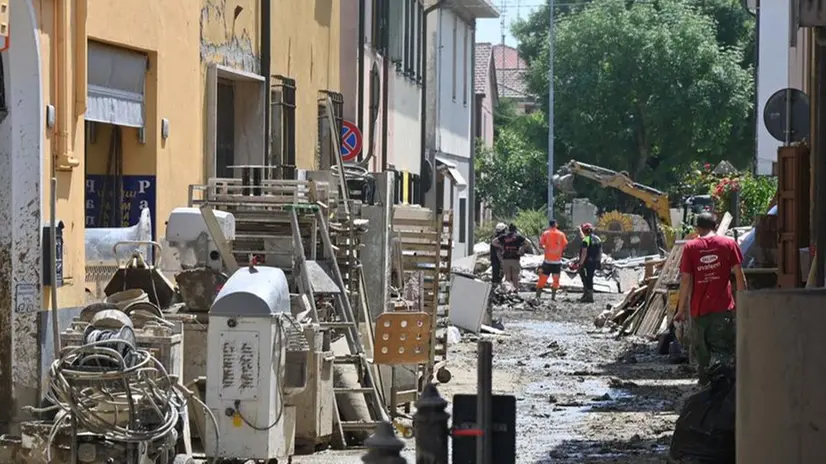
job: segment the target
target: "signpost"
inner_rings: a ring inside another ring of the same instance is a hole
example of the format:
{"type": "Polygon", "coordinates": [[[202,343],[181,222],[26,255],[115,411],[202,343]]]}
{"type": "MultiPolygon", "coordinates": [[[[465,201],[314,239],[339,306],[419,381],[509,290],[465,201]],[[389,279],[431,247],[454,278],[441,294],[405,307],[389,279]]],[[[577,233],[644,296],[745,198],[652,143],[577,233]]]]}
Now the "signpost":
{"type": "Polygon", "coordinates": [[[349,162],[355,160],[362,150],[362,135],[358,127],[353,123],[344,119],[342,122],[341,135],[341,155],[342,161],[349,162]]]}

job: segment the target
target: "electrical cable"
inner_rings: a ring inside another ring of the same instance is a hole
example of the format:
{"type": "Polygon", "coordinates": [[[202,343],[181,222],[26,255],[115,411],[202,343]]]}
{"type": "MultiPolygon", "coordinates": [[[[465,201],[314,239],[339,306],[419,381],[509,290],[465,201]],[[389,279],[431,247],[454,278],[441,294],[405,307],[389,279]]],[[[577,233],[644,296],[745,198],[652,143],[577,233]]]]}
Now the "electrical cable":
{"type": "Polygon", "coordinates": [[[277,425],[281,420],[285,408],[284,401],[285,395],[283,391],[282,374],[282,351],[286,351],[284,344],[287,338],[286,330],[282,321],[286,319],[295,325],[295,322],[285,317],[285,314],[278,314],[275,318],[277,328],[276,332],[277,336],[273,343],[272,358],[272,364],[276,364],[276,369],[274,369],[278,395],[279,410],[275,419],[271,424],[265,427],[261,427],[253,424],[243,415],[240,409],[240,399],[234,402],[235,411],[243,422],[248,426],[257,431],[268,431],[277,425]],[[276,351],[278,351],[277,360],[277,364],[275,363],[276,355],[276,351]]]}
{"type": "MultiPolygon", "coordinates": [[[[68,347],[62,350],[59,358],[53,362],[48,373],[48,389],[45,398],[55,406],[41,409],[25,408],[32,412],[52,411],[56,408],[60,410],[49,434],[46,451],[46,460],[51,461],[51,445],[59,430],[65,426],[67,421],[75,420],[81,430],[103,436],[108,440],[130,444],[147,443],[165,440],[178,424],[181,410],[186,404],[163,365],[146,350],[136,349],[131,340],[95,333],[92,340],[80,347],[68,347]]],[[[159,445],[158,452],[164,452],[169,447],[159,445]]]]}

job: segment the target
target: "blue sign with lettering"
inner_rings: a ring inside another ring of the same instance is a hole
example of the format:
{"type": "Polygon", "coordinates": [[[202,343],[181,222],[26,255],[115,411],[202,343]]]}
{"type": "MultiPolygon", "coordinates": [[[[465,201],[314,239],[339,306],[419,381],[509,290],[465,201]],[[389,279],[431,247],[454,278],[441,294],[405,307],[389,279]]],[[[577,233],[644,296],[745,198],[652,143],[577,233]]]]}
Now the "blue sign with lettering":
{"type": "Polygon", "coordinates": [[[139,221],[142,208],[149,208],[153,229],[156,224],[155,216],[156,196],[156,176],[125,175],[121,177],[123,197],[121,197],[115,176],[99,175],[87,175],[85,183],[86,218],[85,222],[87,228],[105,227],[130,227],[139,221]]]}

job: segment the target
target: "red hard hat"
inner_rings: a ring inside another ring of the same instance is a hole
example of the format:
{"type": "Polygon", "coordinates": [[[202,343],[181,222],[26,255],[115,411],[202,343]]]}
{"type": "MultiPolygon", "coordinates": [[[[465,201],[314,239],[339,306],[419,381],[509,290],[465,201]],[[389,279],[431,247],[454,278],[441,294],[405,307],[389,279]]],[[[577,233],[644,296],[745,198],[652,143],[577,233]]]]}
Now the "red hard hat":
{"type": "Polygon", "coordinates": [[[593,225],[590,223],[584,223],[581,225],[581,229],[584,231],[589,231],[593,230],[593,225]]]}

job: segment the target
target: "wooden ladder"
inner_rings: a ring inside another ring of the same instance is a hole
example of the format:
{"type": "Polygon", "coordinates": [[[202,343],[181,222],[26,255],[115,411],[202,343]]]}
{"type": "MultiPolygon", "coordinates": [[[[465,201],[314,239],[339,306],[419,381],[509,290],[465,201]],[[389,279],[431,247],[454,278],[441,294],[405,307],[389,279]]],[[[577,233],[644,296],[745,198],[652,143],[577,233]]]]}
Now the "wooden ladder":
{"type": "Polygon", "coordinates": [[[356,388],[334,388],[334,427],[341,444],[346,447],[348,443],[345,437],[345,432],[363,432],[372,433],[381,422],[389,421],[388,415],[384,407],[371,364],[366,355],[357,323],[351,305],[349,295],[336,259],[336,250],[330,237],[328,221],[319,205],[296,205],[290,208],[290,220],[292,225],[296,267],[298,271],[297,281],[301,292],[308,296],[310,303],[312,316],[322,329],[343,332],[349,348],[349,354],[335,356],[334,363],[341,365],[345,364],[355,366],[360,386],[356,388]],[[307,261],[301,239],[299,216],[299,209],[304,214],[313,213],[322,245],[321,259],[307,261]],[[364,396],[372,420],[364,422],[360,421],[343,421],[338,405],[338,397],[352,394],[364,396]],[[325,316],[319,315],[315,307],[315,297],[325,297],[333,300],[333,314],[325,316]]]}

